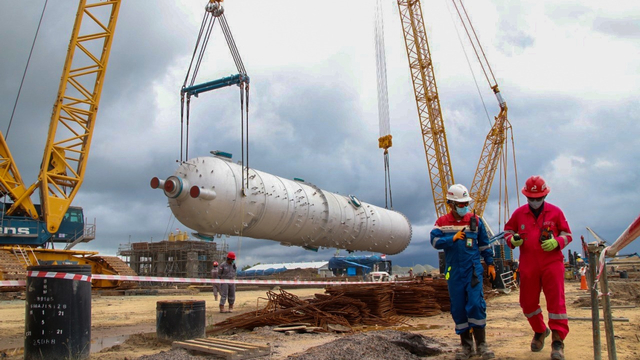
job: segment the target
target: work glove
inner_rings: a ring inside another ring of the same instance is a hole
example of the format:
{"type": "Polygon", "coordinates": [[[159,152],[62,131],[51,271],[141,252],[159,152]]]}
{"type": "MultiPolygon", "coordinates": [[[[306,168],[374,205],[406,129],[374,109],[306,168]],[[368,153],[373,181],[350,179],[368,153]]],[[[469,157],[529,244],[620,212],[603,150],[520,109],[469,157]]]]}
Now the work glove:
{"type": "Polygon", "coordinates": [[[518,247],[522,245],[524,241],[517,232],[512,236],[511,243],[514,247],[518,247]]]}
{"type": "Polygon", "coordinates": [[[541,245],[542,249],[545,251],[551,251],[558,247],[559,244],[555,238],[551,238],[547,240],[544,240],[541,245]]]}
{"type": "Polygon", "coordinates": [[[462,240],[466,238],[466,235],[464,231],[466,230],[466,227],[464,228],[458,232],[453,236],[453,240],[454,242],[458,240],[462,240]]]}
{"type": "Polygon", "coordinates": [[[491,282],[493,282],[494,281],[496,277],[496,273],[494,265],[490,264],[492,265],[488,265],[487,270],[488,275],[491,282]]]}

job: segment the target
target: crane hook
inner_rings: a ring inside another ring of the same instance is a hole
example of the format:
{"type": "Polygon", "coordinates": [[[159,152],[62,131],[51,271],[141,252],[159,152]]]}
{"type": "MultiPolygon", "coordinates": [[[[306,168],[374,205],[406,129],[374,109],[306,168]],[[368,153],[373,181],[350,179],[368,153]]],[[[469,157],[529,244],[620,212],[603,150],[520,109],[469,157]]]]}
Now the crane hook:
{"type": "Polygon", "coordinates": [[[213,17],[218,17],[222,15],[224,12],[224,8],[223,8],[220,0],[210,0],[210,2],[206,5],[205,9],[206,11],[212,13],[213,17]]]}

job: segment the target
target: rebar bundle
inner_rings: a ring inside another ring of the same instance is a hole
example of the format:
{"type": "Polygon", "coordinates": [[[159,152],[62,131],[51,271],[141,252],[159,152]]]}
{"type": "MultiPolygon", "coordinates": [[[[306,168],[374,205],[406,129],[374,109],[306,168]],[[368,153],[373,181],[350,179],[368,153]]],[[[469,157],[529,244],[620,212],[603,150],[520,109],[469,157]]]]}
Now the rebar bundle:
{"type": "MultiPolygon", "coordinates": [[[[385,316],[378,316],[374,314],[365,302],[342,294],[316,294],[314,298],[307,300],[302,300],[298,297],[281,289],[279,293],[271,291],[267,292],[268,304],[262,309],[235,316],[213,325],[207,332],[208,334],[215,333],[223,333],[232,329],[242,329],[251,330],[258,327],[298,323],[304,323],[314,327],[323,328],[319,331],[329,331],[330,325],[340,325],[349,329],[358,325],[396,326],[404,323],[404,318],[395,315],[389,303],[387,310],[379,313],[385,314],[385,316]]],[[[383,297],[388,299],[392,296],[390,291],[383,292],[383,297]]]]}

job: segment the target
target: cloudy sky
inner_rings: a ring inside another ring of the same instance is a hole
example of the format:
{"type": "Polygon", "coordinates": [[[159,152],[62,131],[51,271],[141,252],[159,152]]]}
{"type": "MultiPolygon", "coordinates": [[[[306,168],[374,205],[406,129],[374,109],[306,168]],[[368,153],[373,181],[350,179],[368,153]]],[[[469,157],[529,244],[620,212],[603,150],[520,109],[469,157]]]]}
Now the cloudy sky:
{"type": "MultiPolygon", "coordinates": [[[[552,189],[547,201],[562,207],[575,234],[571,249],[580,251],[580,235],[593,242],[586,226],[613,242],[640,213],[640,102],[640,8],[635,1],[615,1],[604,5],[601,1],[477,0],[465,3],[509,108],[509,118],[513,126],[520,188],[528,175],[543,174],[552,189]]],[[[382,151],[377,147],[378,127],[375,54],[373,29],[374,0],[324,2],[232,0],[225,2],[226,17],[251,80],[250,111],[251,167],[286,178],[299,177],[331,192],[356,195],[361,200],[384,208],[384,176],[382,151]]],[[[169,231],[189,230],[173,218],[163,194],[148,187],[151,177],[165,178],[175,171],[180,154],[180,90],[190,61],[206,1],[140,0],[123,2],[102,95],[85,181],[74,202],[97,227],[97,239],[78,248],[115,256],[121,243],[165,240],[169,231]]],[[[389,258],[397,265],[437,264],[437,252],[429,245],[428,236],[436,217],[397,5],[385,0],[383,4],[391,131],[394,144],[390,151],[394,209],[405,214],[414,226],[410,248],[389,258]]],[[[470,187],[490,121],[498,112],[497,102],[459,35],[449,0],[422,0],[422,5],[456,181],[470,187]],[[467,52],[480,89],[481,99],[463,49],[467,52]]],[[[7,140],[27,186],[36,181],[54,101],[77,7],[72,1],[49,0],[7,140]]],[[[45,0],[4,1],[0,1],[0,130],[5,135],[45,0]]],[[[240,100],[236,86],[204,94],[192,101],[190,157],[209,155],[210,150],[225,150],[240,158],[240,100]]],[[[240,266],[269,262],[327,260],[336,250],[311,252],[270,241],[232,237],[225,240],[238,253],[240,266]]],[[[215,29],[198,79],[203,82],[237,73],[219,27],[215,29]]],[[[497,183],[484,213],[493,228],[500,230],[497,183]]],[[[622,253],[640,252],[639,241],[628,246],[622,253]]],[[[512,211],[516,205],[515,185],[511,188],[512,211]]]]}

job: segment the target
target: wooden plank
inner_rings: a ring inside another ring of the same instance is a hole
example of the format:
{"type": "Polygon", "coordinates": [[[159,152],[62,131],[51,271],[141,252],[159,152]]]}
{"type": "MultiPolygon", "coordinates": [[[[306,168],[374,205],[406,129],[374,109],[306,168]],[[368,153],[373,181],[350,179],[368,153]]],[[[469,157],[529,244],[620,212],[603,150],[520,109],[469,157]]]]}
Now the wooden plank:
{"type": "Polygon", "coordinates": [[[251,346],[261,348],[270,349],[270,346],[266,345],[261,345],[255,344],[236,341],[230,340],[226,340],[214,338],[199,338],[195,340],[198,340],[217,343],[233,344],[247,346],[251,346]]]}
{"type": "Polygon", "coordinates": [[[243,359],[248,359],[261,356],[270,355],[271,351],[270,346],[239,342],[238,341],[226,340],[211,338],[199,338],[190,340],[173,342],[172,348],[178,348],[178,347],[200,352],[214,354],[223,357],[228,360],[243,359]]]}
{"type": "Polygon", "coordinates": [[[251,347],[241,346],[233,344],[215,343],[209,343],[204,341],[190,340],[189,343],[212,347],[225,349],[236,352],[247,353],[254,353],[262,350],[255,347],[251,347]]]}
{"type": "MultiPolygon", "coordinates": [[[[568,317],[568,320],[572,320],[575,321],[579,320],[584,321],[590,321],[594,320],[590,317],[568,317]]],[[[610,320],[614,321],[629,322],[629,319],[627,318],[613,318],[610,320]]],[[[600,321],[604,321],[603,317],[598,320],[600,321]]]]}
{"type": "Polygon", "coordinates": [[[201,352],[214,354],[225,358],[230,360],[235,359],[234,355],[238,354],[233,351],[222,349],[215,349],[210,347],[199,345],[190,344],[185,342],[175,342],[172,344],[172,348],[183,348],[188,350],[192,350],[201,352]]]}

